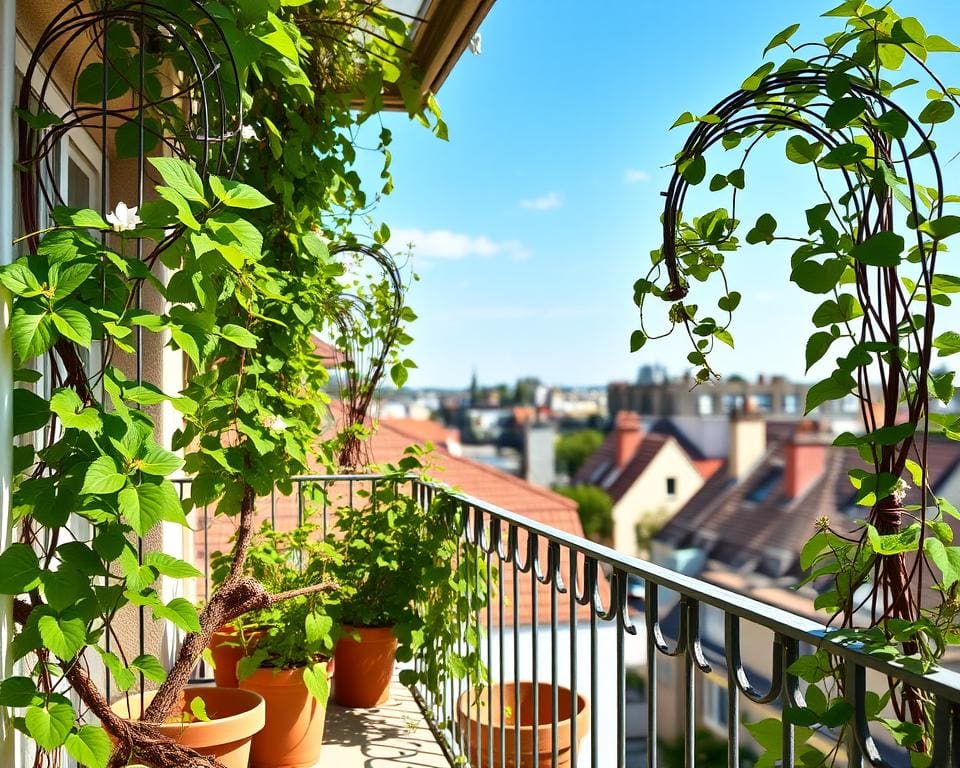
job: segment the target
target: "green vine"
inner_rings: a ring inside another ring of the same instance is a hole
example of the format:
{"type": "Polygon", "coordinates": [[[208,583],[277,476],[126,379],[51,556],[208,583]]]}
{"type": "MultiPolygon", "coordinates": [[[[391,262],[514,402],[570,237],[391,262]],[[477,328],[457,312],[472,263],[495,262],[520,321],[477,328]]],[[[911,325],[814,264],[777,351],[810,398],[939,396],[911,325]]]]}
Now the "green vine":
{"type": "MultiPolygon", "coordinates": [[[[808,389],[805,413],[833,400],[855,397],[863,418],[863,433],[842,433],[833,444],[856,449],[863,463],[849,470],[851,492],[863,513],[858,521],[821,519],[803,549],[800,564],[819,593],[814,606],[830,615],[833,640],[861,643],[868,652],[921,672],[931,669],[950,645],[960,644],[960,554],[949,519],[960,517],[951,502],[933,494],[927,461],[928,432],[935,430],[952,440],[960,436],[958,417],[931,412],[931,399],[950,404],[955,392],[953,371],[937,370],[938,360],[960,351],[957,332],[933,332],[938,308],[950,306],[960,278],[938,271],[938,257],[947,250],[946,240],[960,231],[960,216],[947,212],[960,196],[946,192],[933,131],[954,116],[960,89],[946,86],[928,64],[928,56],[960,49],[940,35],[929,34],[916,18],[899,16],[889,4],[879,9],[851,0],[823,14],[842,20],[844,27],[818,43],[793,44],[797,23],[776,34],[763,53],[787,47],[791,54],[781,63],[763,63],[737,90],[704,115],[683,114],[674,124],[695,126],[676,161],[663,218],[664,245],[654,253],[651,271],[634,286],[644,324],[630,339],[633,350],[680,327],[689,340],[698,384],[717,377],[709,359],[716,340],[733,347],[731,320],[743,297],[729,286],[724,271],[726,257],[741,247],[737,203],[746,186],[753,150],[782,138],[787,159],[813,174],[822,197],[805,211],[806,231],[784,235],[772,214],[764,212],[742,237],[749,244],[789,243],[792,248],[790,279],[802,290],[824,298],[811,317],[816,330],[805,344],[807,369],[826,363],[830,373],[808,389]],[[686,220],[681,214],[688,190],[708,180],[709,191],[730,193],[730,205],[686,220]],[[649,296],[668,302],[666,332],[648,330],[649,296]],[[915,116],[899,104],[919,87],[926,87],[926,103],[915,116]],[[737,153],[734,161],[711,160],[719,169],[709,177],[707,158],[721,152],[737,153]],[[717,285],[716,312],[708,308],[701,284],[717,285]],[[695,290],[700,303],[687,300],[695,290]]],[[[842,741],[827,755],[806,742],[815,724],[845,734],[857,727],[845,690],[844,667],[824,649],[797,661],[788,671],[808,683],[804,701],[785,703],[784,719],[798,727],[798,757],[805,765],[834,764],[842,741]]],[[[912,753],[912,765],[930,765],[933,704],[921,691],[890,678],[886,691],[869,694],[865,713],[912,753]]],[[[758,765],[772,765],[780,756],[782,726],[775,719],[748,726],[766,751],[758,765]]],[[[854,733],[867,753],[876,748],[864,733],[854,733]]]]}

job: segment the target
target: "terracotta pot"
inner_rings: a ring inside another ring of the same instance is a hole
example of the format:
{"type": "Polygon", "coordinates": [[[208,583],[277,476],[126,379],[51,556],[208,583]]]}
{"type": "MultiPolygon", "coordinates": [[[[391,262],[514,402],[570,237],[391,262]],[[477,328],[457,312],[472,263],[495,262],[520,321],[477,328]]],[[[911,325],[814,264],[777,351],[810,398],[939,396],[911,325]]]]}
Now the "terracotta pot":
{"type": "MultiPolygon", "coordinates": [[[[265,706],[263,698],[253,691],[205,686],[188,686],[185,690],[177,713],[188,712],[190,703],[196,697],[201,697],[210,720],[187,723],[171,722],[157,726],[161,733],[205,755],[213,755],[227,768],[248,768],[252,737],[265,726],[265,706]]],[[[127,719],[137,719],[141,713],[141,695],[122,696],[110,707],[114,712],[127,719]]],[[[148,692],[142,698],[143,706],[147,707],[157,692],[148,692]]]]}
{"type": "MultiPolygon", "coordinates": [[[[475,699],[472,691],[462,694],[457,703],[457,716],[461,742],[465,747],[469,741],[470,760],[473,765],[488,764],[488,747],[491,736],[493,745],[493,764],[489,768],[527,768],[537,765],[541,768],[566,768],[572,765],[572,720],[571,691],[558,685],[557,737],[557,761],[553,762],[553,714],[551,684],[538,683],[538,723],[533,723],[533,682],[517,682],[489,686],[475,699]],[[505,743],[506,762],[501,764],[500,753],[501,737],[505,743]],[[517,717],[515,693],[518,685],[520,694],[519,718],[517,717]],[[516,755],[516,739],[519,731],[520,755],[516,755]]],[[[586,698],[578,693],[576,719],[577,747],[589,730],[589,706],[586,698]]]]}
{"type": "Polygon", "coordinates": [[[383,704],[388,700],[398,642],[392,627],[372,628],[343,626],[343,635],[336,645],[335,656],[337,673],[334,682],[334,701],[344,707],[374,707],[383,704]]]}
{"type": "Polygon", "coordinates": [[[261,637],[265,634],[264,630],[252,629],[245,630],[242,637],[237,629],[228,625],[221,627],[213,633],[209,646],[214,662],[214,679],[218,687],[225,688],[238,688],[238,681],[236,667],[241,658],[250,654],[261,637]]]}
{"type": "MultiPolygon", "coordinates": [[[[264,698],[266,706],[266,725],[253,740],[250,768],[313,768],[319,761],[327,706],[319,704],[309,693],[303,681],[303,668],[284,670],[261,668],[239,683],[241,689],[254,691],[264,698]]],[[[331,659],[327,664],[328,679],[333,677],[334,663],[331,659]]]]}

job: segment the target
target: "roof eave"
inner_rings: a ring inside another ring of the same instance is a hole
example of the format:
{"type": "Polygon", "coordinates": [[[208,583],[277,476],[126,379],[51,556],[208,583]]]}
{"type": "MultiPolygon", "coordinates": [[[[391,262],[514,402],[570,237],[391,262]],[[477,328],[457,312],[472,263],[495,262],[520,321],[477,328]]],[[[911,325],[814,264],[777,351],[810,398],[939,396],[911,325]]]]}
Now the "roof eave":
{"type": "MultiPolygon", "coordinates": [[[[423,74],[422,94],[437,93],[476,33],[480,25],[496,0],[462,0],[456,3],[444,2],[434,2],[429,6],[425,19],[418,25],[412,44],[411,59],[423,74]]],[[[392,111],[407,111],[403,99],[394,87],[383,94],[383,108],[392,111]]]]}

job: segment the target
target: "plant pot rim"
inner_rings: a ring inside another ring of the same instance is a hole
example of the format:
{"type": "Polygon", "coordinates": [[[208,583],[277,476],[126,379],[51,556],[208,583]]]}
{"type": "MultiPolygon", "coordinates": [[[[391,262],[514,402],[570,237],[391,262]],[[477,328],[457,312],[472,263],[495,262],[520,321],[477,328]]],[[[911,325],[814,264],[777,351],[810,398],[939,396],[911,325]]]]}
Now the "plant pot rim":
{"type": "MultiPolygon", "coordinates": [[[[251,732],[255,733],[261,729],[265,720],[265,701],[261,695],[253,691],[237,688],[223,688],[205,685],[189,685],[184,688],[184,694],[195,693],[202,698],[204,692],[221,691],[223,695],[233,698],[246,699],[248,706],[241,712],[223,717],[213,717],[208,721],[198,721],[186,723],[180,722],[156,724],[156,728],[164,735],[175,737],[188,728],[197,733],[236,723],[248,718],[254,718],[261,724],[251,732]]],[[[111,706],[111,710],[124,719],[132,720],[136,718],[130,713],[141,698],[140,694],[122,695],[111,706]]],[[[148,706],[158,692],[148,691],[143,694],[142,699],[144,706],[148,706]]]]}
{"type": "MultiPolygon", "coordinates": [[[[494,689],[510,689],[516,686],[525,687],[534,687],[532,681],[518,681],[520,682],[494,683],[488,684],[485,691],[475,698],[472,690],[465,691],[457,700],[457,715],[471,722],[477,722],[478,713],[486,710],[481,710],[482,697],[486,694],[487,703],[492,698],[490,694],[494,689]]],[[[480,722],[481,728],[516,730],[523,734],[532,734],[542,729],[552,729],[552,722],[540,723],[533,723],[526,725],[515,723],[489,723],[481,717],[480,722]]],[[[558,718],[558,728],[563,731],[566,725],[575,719],[579,721],[586,718],[589,712],[589,700],[578,690],[577,695],[577,711],[564,718],[558,718]]],[[[558,696],[563,691],[568,699],[572,689],[557,684],[558,696]]],[[[551,684],[541,682],[537,684],[538,689],[544,687],[550,688],[551,684]]],[[[505,705],[512,707],[512,700],[505,705]]],[[[539,697],[542,702],[544,697],[539,697]]]]}
{"type": "MultiPolygon", "coordinates": [[[[251,679],[255,676],[262,680],[268,677],[265,673],[269,673],[269,679],[280,678],[287,682],[290,678],[298,677],[302,678],[303,672],[307,665],[305,663],[289,668],[262,666],[258,667],[252,674],[240,681],[241,684],[246,681],[251,679]]],[[[328,677],[332,677],[334,673],[334,659],[330,657],[314,663],[326,665],[328,677]]]]}
{"type": "Polygon", "coordinates": [[[368,626],[343,623],[342,628],[344,633],[344,637],[348,636],[350,632],[357,632],[370,635],[378,635],[383,634],[395,638],[396,636],[394,631],[397,625],[393,624],[385,626],[368,626]]]}

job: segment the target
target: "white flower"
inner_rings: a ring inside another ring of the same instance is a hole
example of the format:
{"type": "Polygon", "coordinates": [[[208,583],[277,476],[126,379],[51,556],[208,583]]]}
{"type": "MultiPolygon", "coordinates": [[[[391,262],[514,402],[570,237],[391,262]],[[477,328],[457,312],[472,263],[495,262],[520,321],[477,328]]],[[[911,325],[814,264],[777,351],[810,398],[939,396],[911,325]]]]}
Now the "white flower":
{"type": "Polygon", "coordinates": [[[142,222],[141,218],[137,215],[138,207],[128,208],[126,204],[122,201],[117,204],[114,212],[107,214],[106,218],[107,222],[111,224],[115,232],[120,232],[133,230],[142,222]]]}
{"type": "Polygon", "coordinates": [[[282,431],[286,429],[288,425],[286,423],[281,417],[276,416],[269,426],[270,429],[278,431],[282,431]]]}
{"type": "Polygon", "coordinates": [[[258,136],[254,127],[248,125],[244,125],[241,129],[241,137],[244,141],[251,140],[258,140],[258,136]]]}
{"type": "Polygon", "coordinates": [[[471,39],[469,42],[469,48],[472,54],[477,55],[481,55],[482,51],[482,40],[481,33],[477,32],[471,39]]]}

